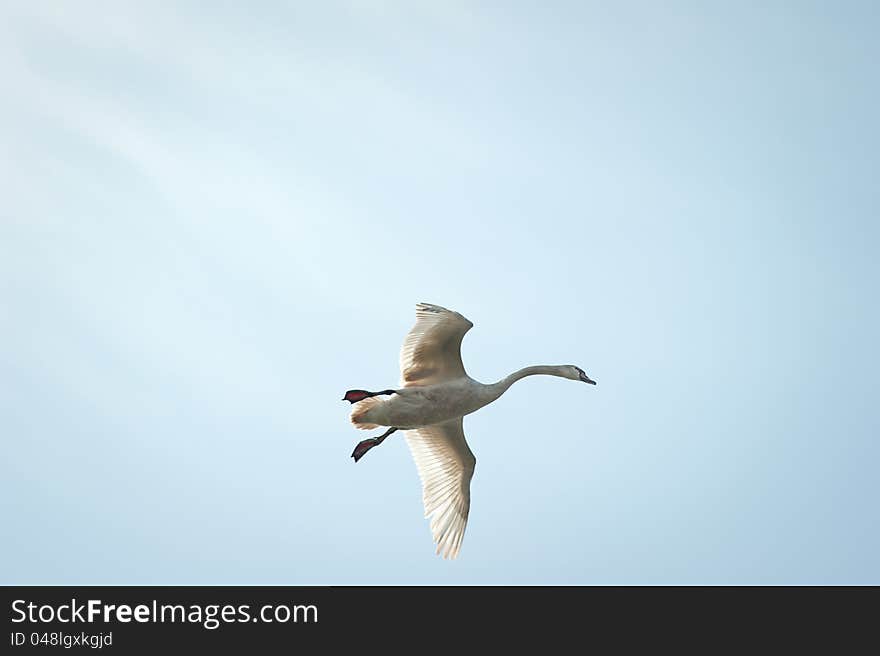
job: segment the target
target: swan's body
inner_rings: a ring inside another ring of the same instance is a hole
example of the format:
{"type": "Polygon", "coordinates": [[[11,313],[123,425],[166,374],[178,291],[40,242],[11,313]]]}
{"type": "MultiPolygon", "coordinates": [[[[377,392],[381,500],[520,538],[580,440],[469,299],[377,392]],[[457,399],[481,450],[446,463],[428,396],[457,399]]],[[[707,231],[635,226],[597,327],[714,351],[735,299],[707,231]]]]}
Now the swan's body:
{"type": "Polygon", "coordinates": [[[407,430],[406,439],[417,466],[423,486],[423,498],[426,517],[432,517],[431,528],[438,552],[446,558],[455,558],[460,550],[469,511],[470,495],[469,487],[476,461],[465,440],[461,418],[496,400],[516,381],[531,375],[552,375],[595,384],[581,369],[572,365],[526,367],[493,384],[482,384],[467,375],[461,362],[460,347],[463,336],[474,325],[460,314],[438,306],[423,303],[417,306],[417,322],[404,341],[400,356],[402,388],[375,393],[355,390],[347,392],[344,399],[353,402],[351,421],[357,428],[372,429],[382,426],[391,427],[384,435],[361,442],[352,454],[356,461],[396,430],[407,430]]]}
{"type": "Polygon", "coordinates": [[[376,403],[357,416],[356,425],[363,422],[380,426],[392,426],[402,429],[414,429],[467,415],[490,403],[497,398],[490,387],[467,377],[421,387],[403,387],[388,399],[376,403]]]}

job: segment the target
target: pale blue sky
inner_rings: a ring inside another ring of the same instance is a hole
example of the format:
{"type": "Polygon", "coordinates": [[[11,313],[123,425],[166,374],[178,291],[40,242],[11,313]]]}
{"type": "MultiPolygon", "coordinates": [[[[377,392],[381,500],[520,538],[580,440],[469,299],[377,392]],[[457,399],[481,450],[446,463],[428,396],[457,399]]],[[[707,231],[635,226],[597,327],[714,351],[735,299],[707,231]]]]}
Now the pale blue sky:
{"type": "Polygon", "coordinates": [[[880,114],[880,13],[875,2],[270,3],[124,2],[5,2],[0,10],[0,180],[0,417],[4,456],[0,461],[0,559],[3,583],[880,583],[878,337],[880,114]],[[398,350],[420,300],[458,309],[475,323],[462,348],[470,375],[491,382],[526,364],[574,363],[599,381],[595,388],[559,379],[530,378],[464,423],[476,460],[470,523],[458,562],[434,557],[416,470],[399,435],[355,465],[348,455],[364,434],[349,427],[345,389],[395,386],[398,350]]]}

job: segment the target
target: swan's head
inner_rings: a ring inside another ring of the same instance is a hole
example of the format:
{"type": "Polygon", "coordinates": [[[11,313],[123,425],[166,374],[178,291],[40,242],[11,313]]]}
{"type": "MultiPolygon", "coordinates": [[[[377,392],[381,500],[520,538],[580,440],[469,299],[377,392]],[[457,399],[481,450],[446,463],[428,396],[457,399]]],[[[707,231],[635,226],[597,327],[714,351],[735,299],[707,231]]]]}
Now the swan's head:
{"type": "Polygon", "coordinates": [[[567,366],[566,377],[574,380],[578,380],[589,384],[596,385],[596,382],[589,378],[586,374],[582,369],[578,367],[573,365],[567,366]]]}

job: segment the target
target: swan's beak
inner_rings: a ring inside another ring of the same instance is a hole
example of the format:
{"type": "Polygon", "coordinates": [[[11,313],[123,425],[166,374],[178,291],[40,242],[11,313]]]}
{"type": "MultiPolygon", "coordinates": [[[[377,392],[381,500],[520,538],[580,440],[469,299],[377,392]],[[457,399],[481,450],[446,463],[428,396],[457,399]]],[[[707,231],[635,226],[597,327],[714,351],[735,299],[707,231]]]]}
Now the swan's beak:
{"type": "Polygon", "coordinates": [[[581,381],[589,384],[596,385],[596,382],[589,378],[585,373],[581,372],[580,375],[580,379],[581,381]]]}

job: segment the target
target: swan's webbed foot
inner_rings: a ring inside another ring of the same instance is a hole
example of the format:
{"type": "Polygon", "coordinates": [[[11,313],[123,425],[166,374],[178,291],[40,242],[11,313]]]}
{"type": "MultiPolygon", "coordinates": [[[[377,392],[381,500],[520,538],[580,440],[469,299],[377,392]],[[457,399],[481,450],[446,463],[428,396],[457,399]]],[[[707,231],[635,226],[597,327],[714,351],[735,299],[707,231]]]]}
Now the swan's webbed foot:
{"type": "Polygon", "coordinates": [[[397,390],[385,390],[378,392],[370,392],[363,390],[348,390],[345,394],[342,400],[348,401],[351,403],[355,403],[368,398],[380,395],[386,395],[395,394],[397,390]]]}
{"type": "Polygon", "coordinates": [[[351,456],[357,463],[371,448],[372,448],[382,443],[385,439],[387,437],[399,429],[391,427],[383,435],[376,437],[367,439],[362,441],[357,444],[351,456]]]}

